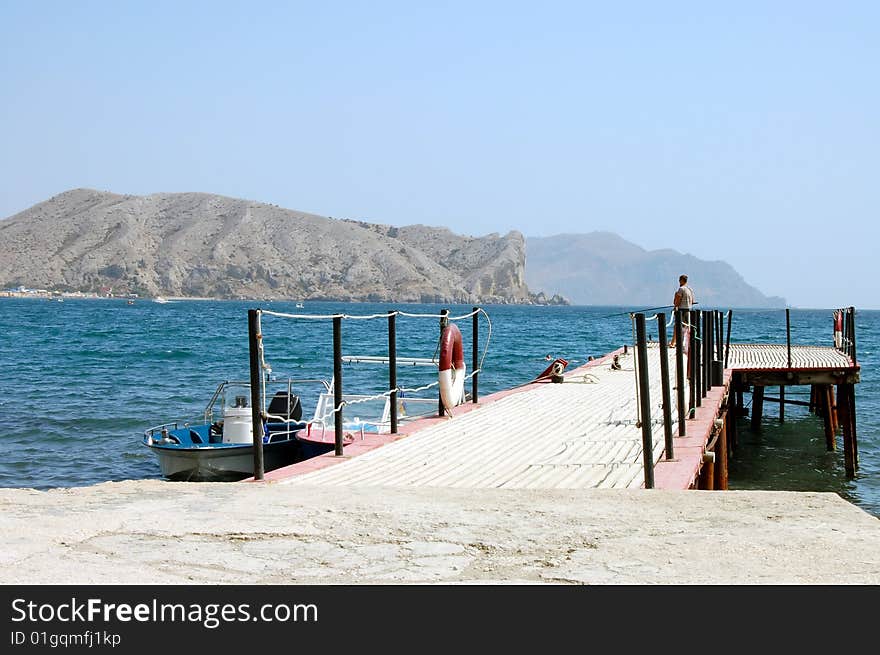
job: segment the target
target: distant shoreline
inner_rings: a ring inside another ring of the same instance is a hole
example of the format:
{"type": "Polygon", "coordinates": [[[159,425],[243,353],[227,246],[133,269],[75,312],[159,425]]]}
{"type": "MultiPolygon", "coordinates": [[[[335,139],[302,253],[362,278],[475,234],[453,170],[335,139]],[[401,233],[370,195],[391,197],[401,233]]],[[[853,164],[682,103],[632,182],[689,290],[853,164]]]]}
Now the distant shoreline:
{"type": "MultiPolygon", "coordinates": [[[[88,300],[114,300],[146,302],[156,302],[160,299],[168,302],[191,301],[239,302],[320,303],[358,303],[369,304],[377,301],[365,300],[300,299],[288,298],[259,298],[255,297],[241,298],[208,297],[170,296],[142,297],[133,295],[110,296],[95,294],[88,294],[81,292],[46,292],[42,291],[26,292],[20,292],[0,291],[0,299],[7,298],[53,301],[58,300],[79,299],[88,300]]],[[[572,306],[569,304],[531,302],[509,303],[475,302],[443,302],[425,303],[410,301],[381,301],[384,302],[402,304],[496,305],[525,306],[557,307],[572,306]]]]}

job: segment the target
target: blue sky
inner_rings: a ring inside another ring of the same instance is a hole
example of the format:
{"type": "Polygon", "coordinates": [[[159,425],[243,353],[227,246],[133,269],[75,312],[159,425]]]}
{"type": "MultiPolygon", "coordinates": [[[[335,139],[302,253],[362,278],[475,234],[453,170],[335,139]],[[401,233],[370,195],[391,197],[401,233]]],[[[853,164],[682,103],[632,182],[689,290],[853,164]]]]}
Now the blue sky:
{"type": "Polygon", "coordinates": [[[794,306],[880,308],[876,261],[880,95],[880,3],[864,2],[433,2],[57,2],[0,0],[0,217],[6,217],[70,188],[87,187],[127,194],[198,191],[252,199],[325,215],[397,225],[423,223],[474,236],[517,229],[528,237],[608,229],[647,249],[671,248],[707,260],[725,260],[763,293],[784,296],[794,306]]]}

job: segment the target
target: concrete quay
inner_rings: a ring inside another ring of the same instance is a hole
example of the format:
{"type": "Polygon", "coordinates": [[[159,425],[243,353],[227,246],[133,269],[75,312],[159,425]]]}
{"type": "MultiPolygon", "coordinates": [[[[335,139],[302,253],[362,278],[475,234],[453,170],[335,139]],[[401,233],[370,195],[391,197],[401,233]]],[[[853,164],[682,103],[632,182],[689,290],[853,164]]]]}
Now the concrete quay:
{"type": "Polygon", "coordinates": [[[832,493],[618,489],[489,489],[292,486],[269,481],[249,484],[171,482],[146,480],[105,483],[89,487],[51,490],[0,489],[0,584],[591,584],[880,584],[880,520],[832,493]]]}

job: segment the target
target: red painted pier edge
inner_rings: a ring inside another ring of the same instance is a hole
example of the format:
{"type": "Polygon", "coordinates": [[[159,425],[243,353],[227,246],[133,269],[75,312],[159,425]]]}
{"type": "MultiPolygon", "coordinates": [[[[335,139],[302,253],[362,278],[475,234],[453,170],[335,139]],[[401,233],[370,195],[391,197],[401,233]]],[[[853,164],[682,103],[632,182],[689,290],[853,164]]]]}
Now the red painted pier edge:
{"type": "MultiPolygon", "coordinates": [[[[262,481],[256,481],[252,476],[242,482],[275,482],[325,468],[339,463],[398,440],[405,438],[419,431],[443,421],[454,420],[444,416],[425,418],[400,426],[398,434],[365,434],[363,440],[356,436],[354,441],[343,446],[343,456],[336,456],[333,451],[291,465],[266,472],[262,481]]],[[[467,402],[455,408],[453,412],[455,416],[467,413],[511,395],[527,391],[535,385],[552,384],[549,380],[539,382],[530,382],[523,385],[491,394],[480,398],[478,403],[467,402]]],[[[592,360],[566,374],[572,375],[587,372],[594,367],[611,363],[614,355],[623,353],[624,348],[622,347],[599,358],[592,360]]]]}
{"type": "MultiPolygon", "coordinates": [[[[697,488],[705,449],[711,438],[715,419],[720,417],[722,403],[724,396],[728,394],[732,373],[732,369],[725,369],[723,375],[723,385],[712,387],[702,399],[701,406],[696,408],[694,417],[686,420],[686,436],[674,436],[673,448],[674,460],[661,459],[654,465],[654,489],[680,490],[697,488]]],[[[726,420],[735,420],[734,412],[727,412],[726,420]]]]}

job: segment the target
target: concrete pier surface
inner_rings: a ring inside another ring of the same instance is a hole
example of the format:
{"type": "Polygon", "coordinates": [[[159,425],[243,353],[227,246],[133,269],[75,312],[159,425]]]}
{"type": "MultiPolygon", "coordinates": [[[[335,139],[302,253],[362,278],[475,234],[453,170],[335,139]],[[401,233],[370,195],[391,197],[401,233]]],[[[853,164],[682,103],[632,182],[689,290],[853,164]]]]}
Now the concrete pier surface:
{"type": "Polygon", "coordinates": [[[144,479],[57,490],[0,489],[0,583],[5,584],[484,584],[880,584],[880,520],[832,493],[616,489],[488,489],[290,486],[273,483],[174,483],[144,479]]]}

